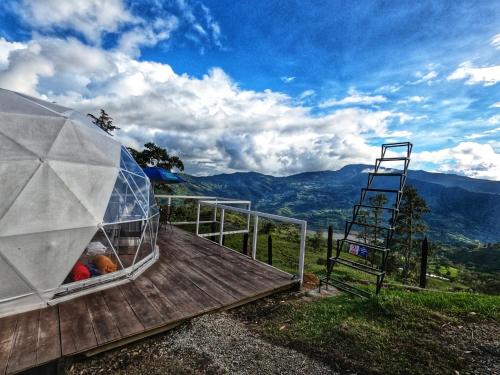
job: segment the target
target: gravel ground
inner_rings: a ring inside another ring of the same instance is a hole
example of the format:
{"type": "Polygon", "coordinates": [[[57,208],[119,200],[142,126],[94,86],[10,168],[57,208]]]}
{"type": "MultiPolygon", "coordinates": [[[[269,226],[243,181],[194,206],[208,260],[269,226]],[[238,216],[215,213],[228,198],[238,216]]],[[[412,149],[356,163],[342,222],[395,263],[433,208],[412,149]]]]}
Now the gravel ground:
{"type": "Polygon", "coordinates": [[[452,337],[454,342],[458,343],[458,349],[463,353],[462,357],[466,359],[468,365],[465,370],[460,373],[470,375],[500,374],[500,326],[497,322],[489,324],[485,323],[478,324],[472,323],[467,325],[451,327],[448,334],[452,337]]]}
{"type": "Polygon", "coordinates": [[[297,351],[268,343],[247,329],[244,324],[227,313],[220,313],[201,316],[166,334],[152,338],[70,365],[67,374],[149,374],[296,374],[331,374],[335,373],[328,366],[297,351]]]}

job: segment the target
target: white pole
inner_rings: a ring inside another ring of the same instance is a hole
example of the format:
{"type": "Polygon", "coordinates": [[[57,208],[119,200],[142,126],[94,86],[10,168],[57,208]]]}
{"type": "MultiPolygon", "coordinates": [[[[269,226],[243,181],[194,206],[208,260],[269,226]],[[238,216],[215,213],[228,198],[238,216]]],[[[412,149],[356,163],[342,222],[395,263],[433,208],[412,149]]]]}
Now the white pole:
{"type": "Polygon", "coordinates": [[[219,240],[219,244],[221,247],[223,243],[223,239],[224,223],[225,209],[223,209],[221,210],[220,223],[220,233],[219,240]]]}
{"type": "Polygon", "coordinates": [[[307,223],[303,223],[301,226],[301,235],[300,244],[299,265],[299,277],[300,283],[301,285],[303,281],[304,271],[305,256],[306,236],[306,231],[307,223]]]}
{"type": "Polygon", "coordinates": [[[196,235],[199,236],[199,231],[200,219],[200,215],[201,205],[198,201],[197,211],[196,228],[196,235]]]}
{"type": "Polygon", "coordinates": [[[218,198],[215,198],[216,205],[215,203],[214,207],[214,211],[213,220],[215,223],[217,220],[217,204],[218,198]]]}
{"type": "Polygon", "coordinates": [[[252,246],[252,259],[256,259],[257,244],[258,230],[258,215],[254,215],[254,231],[252,241],[253,239],[252,246]]]}
{"type": "MultiPolygon", "coordinates": [[[[250,229],[250,225],[251,217],[250,212],[249,214],[248,212],[247,219],[247,230],[249,233],[250,229]]],[[[247,208],[249,212],[251,211],[251,202],[248,202],[247,208]]]]}

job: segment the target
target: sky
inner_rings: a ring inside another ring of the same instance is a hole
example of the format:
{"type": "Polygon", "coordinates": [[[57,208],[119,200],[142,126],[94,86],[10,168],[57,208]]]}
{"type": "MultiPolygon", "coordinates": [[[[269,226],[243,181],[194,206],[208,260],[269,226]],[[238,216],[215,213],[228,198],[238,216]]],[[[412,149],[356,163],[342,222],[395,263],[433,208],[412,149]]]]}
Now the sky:
{"type": "Polygon", "coordinates": [[[93,114],[104,108],[120,128],[114,135],[127,146],[138,148],[152,140],[184,160],[187,173],[199,175],[252,171],[275,175],[288,175],[308,171],[335,170],[351,163],[373,163],[383,142],[410,141],[415,145],[410,168],[457,174],[500,181],[500,1],[302,1],[76,0],[4,0],[0,5],[0,87],[25,93],[93,114]]]}

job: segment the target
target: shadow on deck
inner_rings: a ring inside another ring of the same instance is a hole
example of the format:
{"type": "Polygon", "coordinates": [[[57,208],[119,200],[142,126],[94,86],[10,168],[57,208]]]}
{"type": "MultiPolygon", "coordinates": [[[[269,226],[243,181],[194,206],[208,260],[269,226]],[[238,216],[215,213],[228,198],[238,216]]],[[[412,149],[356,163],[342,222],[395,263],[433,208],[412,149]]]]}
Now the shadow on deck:
{"type": "Polygon", "coordinates": [[[154,265],[132,282],[63,302],[55,306],[7,317],[0,319],[0,374],[12,374],[77,354],[92,355],[170,329],[184,321],[198,315],[232,308],[276,292],[294,287],[298,284],[290,275],[233,251],[222,247],[174,227],[161,231],[158,236],[161,257],[154,265]]]}

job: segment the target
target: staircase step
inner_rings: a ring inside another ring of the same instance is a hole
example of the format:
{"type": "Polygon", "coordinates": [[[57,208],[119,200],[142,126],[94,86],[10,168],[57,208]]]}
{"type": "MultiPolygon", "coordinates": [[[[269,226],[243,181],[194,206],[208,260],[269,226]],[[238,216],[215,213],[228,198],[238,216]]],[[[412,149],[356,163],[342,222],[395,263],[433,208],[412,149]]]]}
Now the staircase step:
{"type": "Polygon", "coordinates": [[[353,221],[347,220],[349,221],[345,221],[349,224],[357,225],[379,229],[384,230],[391,231],[389,230],[393,230],[396,228],[392,227],[378,226],[373,224],[365,223],[354,221],[353,221]]]}
{"type": "Polygon", "coordinates": [[[331,278],[320,279],[320,288],[322,283],[323,284],[324,284],[332,286],[340,290],[344,291],[362,298],[368,298],[372,295],[370,293],[364,290],[351,285],[341,280],[334,278],[329,277],[331,278]]]}
{"type": "Polygon", "coordinates": [[[377,158],[376,161],[403,161],[410,160],[410,158],[406,157],[384,157],[382,158],[377,158]]]}
{"type": "Polygon", "coordinates": [[[339,239],[338,242],[344,242],[350,244],[366,247],[366,248],[374,250],[381,252],[385,252],[390,251],[390,249],[380,246],[367,244],[363,242],[349,239],[347,238],[343,238],[345,239],[339,239]]]}
{"type": "Polygon", "coordinates": [[[392,193],[396,193],[401,194],[401,191],[396,189],[391,189],[373,188],[363,188],[360,190],[368,192],[375,192],[392,193]]]}
{"type": "Polygon", "coordinates": [[[406,175],[402,172],[369,172],[369,175],[374,176],[396,176],[400,177],[406,175]]]}
{"type": "Polygon", "coordinates": [[[355,204],[354,207],[367,208],[378,209],[390,211],[399,211],[399,209],[393,207],[389,207],[375,206],[363,204],[355,204]]]}
{"type": "Polygon", "coordinates": [[[357,262],[339,258],[331,258],[332,262],[341,264],[354,269],[376,276],[380,276],[385,273],[384,271],[380,271],[380,270],[357,262]]]}

